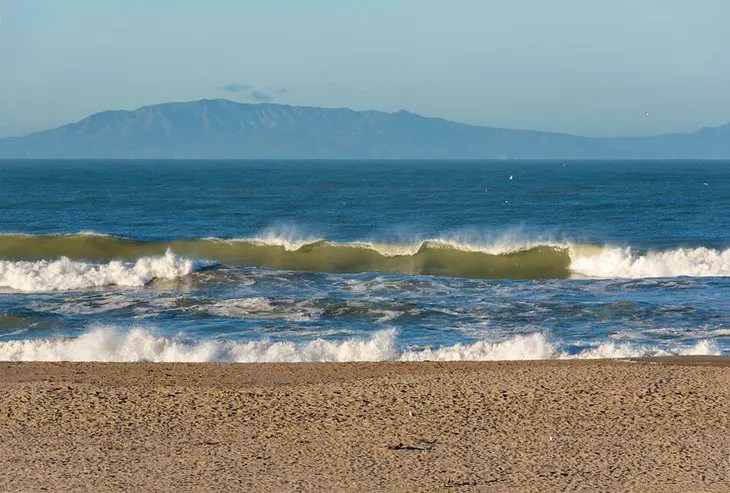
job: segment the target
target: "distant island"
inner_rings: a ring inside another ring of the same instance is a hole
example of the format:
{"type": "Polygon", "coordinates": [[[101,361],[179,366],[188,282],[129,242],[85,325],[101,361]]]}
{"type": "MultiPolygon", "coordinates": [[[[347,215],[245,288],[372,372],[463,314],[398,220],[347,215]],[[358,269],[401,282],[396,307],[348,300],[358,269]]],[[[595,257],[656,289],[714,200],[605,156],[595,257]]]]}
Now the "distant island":
{"type": "Polygon", "coordinates": [[[649,137],[595,138],[556,133],[475,126],[422,116],[405,111],[392,113],[292,106],[266,103],[246,104],[219,99],[146,106],[133,111],[105,111],[55,129],[34,133],[27,136],[0,139],[0,158],[197,159],[730,159],[730,124],[685,134],[671,134],[649,137]]]}

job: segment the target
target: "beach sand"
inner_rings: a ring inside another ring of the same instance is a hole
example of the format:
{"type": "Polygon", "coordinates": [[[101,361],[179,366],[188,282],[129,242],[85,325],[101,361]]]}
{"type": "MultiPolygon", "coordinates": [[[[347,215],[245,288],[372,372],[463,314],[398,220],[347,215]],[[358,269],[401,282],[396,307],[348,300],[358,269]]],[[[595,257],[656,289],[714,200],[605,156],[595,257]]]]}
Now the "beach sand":
{"type": "Polygon", "coordinates": [[[713,492],[730,491],[730,358],[693,357],[626,361],[574,361],[435,363],[311,364],[196,364],[0,363],[0,491],[450,491],[562,491],[713,492]]]}

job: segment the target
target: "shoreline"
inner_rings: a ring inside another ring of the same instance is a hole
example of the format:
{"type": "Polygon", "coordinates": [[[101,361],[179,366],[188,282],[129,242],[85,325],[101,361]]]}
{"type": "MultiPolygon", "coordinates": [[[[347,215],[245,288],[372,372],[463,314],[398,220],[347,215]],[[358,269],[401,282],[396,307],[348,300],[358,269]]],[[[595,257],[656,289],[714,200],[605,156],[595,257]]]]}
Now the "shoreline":
{"type": "Polygon", "coordinates": [[[669,356],[601,359],[547,359],[525,360],[457,361],[388,361],[366,362],[276,362],[257,363],[235,362],[90,362],[44,361],[0,361],[0,385],[11,383],[49,382],[69,380],[90,384],[111,384],[135,386],[153,384],[195,386],[269,385],[298,384],[368,378],[386,377],[391,375],[428,374],[437,373],[444,369],[451,371],[474,371],[482,369],[503,369],[523,366],[542,367],[561,366],[648,365],[689,367],[700,366],[723,368],[730,367],[730,356],[700,355],[678,356],[669,356]],[[157,374],[156,370],[164,370],[166,375],[157,374]]]}
{"type": "Polygon", "coordinates": [[[613,491],[730,491],[730,449],[726,442],[730,432],[730,356],[678,356],[616,360],[558,360],[471,362],[295,363],[112,363],[0,362],[0,471],[0,491],[209,491],[563,491],[567,489],[613,491]]]}

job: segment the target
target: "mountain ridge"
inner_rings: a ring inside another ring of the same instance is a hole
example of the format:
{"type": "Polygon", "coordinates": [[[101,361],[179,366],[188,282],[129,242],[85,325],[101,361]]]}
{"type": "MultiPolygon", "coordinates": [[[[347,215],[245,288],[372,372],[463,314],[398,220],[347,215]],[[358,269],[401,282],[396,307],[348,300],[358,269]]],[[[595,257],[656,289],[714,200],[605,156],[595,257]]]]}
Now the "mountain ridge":
{"type": "Polygon", "coordinates": [[[305,159],[644,159],[696,158],[701,159],[730,159],[730,123],[717,127],[704,127],[693,133],[668,134],[648,137],[586,137],[561,133],[479,126],[454,122],[440,118],[423,116],[403,110],[391,113],[372,110],[358,111],[347,108],[326,108],[268,103],[240,103],[224,99],[205,99],[191,102],[171,102],[145,106],[132,110],[106,110],[56,128],[18,137],[0,139],[0,158],[144,158],[253,159],[258,158],[305,159]]]}

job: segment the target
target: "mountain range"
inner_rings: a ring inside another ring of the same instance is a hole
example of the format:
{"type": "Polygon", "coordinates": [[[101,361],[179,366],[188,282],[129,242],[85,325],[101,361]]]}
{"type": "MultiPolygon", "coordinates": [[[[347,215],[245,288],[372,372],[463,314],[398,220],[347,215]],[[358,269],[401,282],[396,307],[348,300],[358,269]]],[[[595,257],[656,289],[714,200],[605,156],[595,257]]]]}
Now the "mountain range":
{"type": "Polygon", "coordinates": [[[669,134],[650,137],[598,138],[546,132],[475,126],[422,116],[405,111],[393,113],[293,106],[267,103],[247,104],[218,99],[147,106],[133,111],[116,110],[97,113],[77,122],[22,137],[0,139],[0,158],[126,158],[243,159],[588,159],[730,159],[730,124],[683,134],[669,134]]]}

